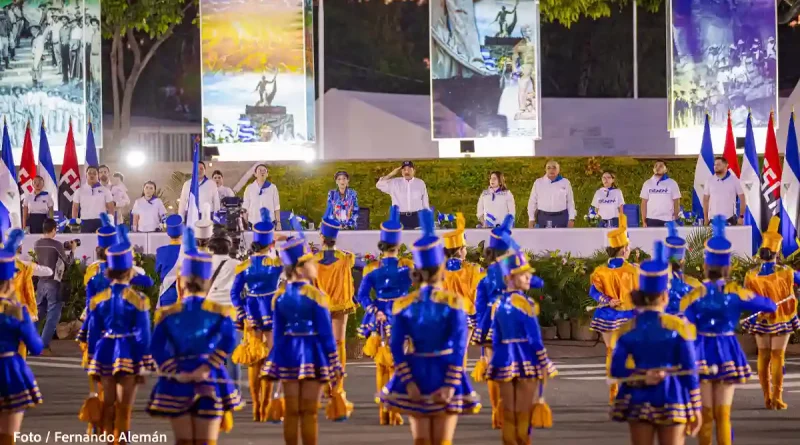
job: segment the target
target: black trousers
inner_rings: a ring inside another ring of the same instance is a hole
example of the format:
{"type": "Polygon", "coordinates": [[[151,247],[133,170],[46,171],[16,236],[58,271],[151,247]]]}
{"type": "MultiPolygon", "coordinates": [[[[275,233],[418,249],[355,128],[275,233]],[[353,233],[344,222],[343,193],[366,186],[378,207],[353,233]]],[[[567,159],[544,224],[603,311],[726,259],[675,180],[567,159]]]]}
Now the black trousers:
{"type": "Polygon", "coordinates": [[[619,219],[620,218],[617,217],[606,220],[602,220],[601,223],[601,227],[606,228],[615,228],[619,227],[619,219]]]}
{"type": "Polygon", "coordinates": [[[30,229],[30,234],[39,234],[43,233],[43,223],[48,215],[46,214],[29,213],[28,215],[27,224],[30,229]]]}
{"type": "Polygon", "coordinates": [[[81,233],[95,233],[102,225],[102,221],[98,218],[96,219],[81,219],[81,233]]]}
{"type": "Polygon", "coordinates": [[[559,212],[549,212],[537,210],[536,218],[538,227],[543,228],[547,228],[550,221],[550,228],[568,228],[569,216],[567,209],[559,212]]]}
{"type": "Polygon", "coordinates": [[[400,221],[403,226],[404,230],[414,230],[420,227],[419,218],[418,212],[401,212],[399,217],[400,221]]]}
{"type": "Polygon", "coordinates": [[[66,84],[69,80],[70,60],[70,48],[69,44],[60,43],[60,52],[62,72],[62,82],[66,84]]]}
{"type": "Polygon", "coordinates": [[[665,227],[667,222],[667,221],[660,220],[656,219],[646,218],[645,221],[647,225],[647,227],[665,227]]]}

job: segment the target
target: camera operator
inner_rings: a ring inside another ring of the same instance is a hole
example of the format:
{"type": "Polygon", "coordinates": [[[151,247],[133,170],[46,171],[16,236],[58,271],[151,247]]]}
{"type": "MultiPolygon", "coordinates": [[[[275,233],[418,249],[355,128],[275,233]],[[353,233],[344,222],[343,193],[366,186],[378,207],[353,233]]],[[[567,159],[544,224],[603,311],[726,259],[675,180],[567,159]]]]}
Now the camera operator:
{"type": "MultiPolygon", "coordinates": [[[[237,268],[240,264],[239,260],[231,257],[232,239],[228,236],[227,231],[223,228],[217,227],[208,243],[208,247],[212,255],[212,268],[213,272],[210,290],[206,298],[213,302],[227,306],[232,306],[231,291],[237,268]]],[[[239,366],[233,363],[229,356],[226,365],[231,378],[238,383],[240,376],[239,366]]],[[[241,343],[241,332],[237,330],[235,336],[235,344],[241,343]]]]}
{"type": "Polygon", "coordinates": [[[52,274],[39,279],[36,297],[40,322],[43,326],[41,334],[44,345],[43,355],[51,355],[52,351],[49,346],[61,316],[64,300],[67,296],[62,292],[61,281],[67,266],[72,260],[74,251],[78,244],[77,240],[70,241],[63,243],[56,240],[57,224],[53,218],[46,218],[42,225],[44,236],[35,242],[34,249],[38,263],[53,270],[52,274]]]}

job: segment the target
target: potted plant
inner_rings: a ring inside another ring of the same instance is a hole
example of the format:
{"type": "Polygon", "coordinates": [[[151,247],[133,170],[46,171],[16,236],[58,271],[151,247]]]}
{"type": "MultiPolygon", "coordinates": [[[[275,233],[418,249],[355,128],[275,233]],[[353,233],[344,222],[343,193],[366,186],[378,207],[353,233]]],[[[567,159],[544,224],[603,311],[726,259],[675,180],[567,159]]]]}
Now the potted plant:
{"type": "Polygon", "coordinates": [[[538,319],[540,326],[543,340],[553,340],[557,338],[557,328],[555,324],[555,319],[557,314],[555,305],[551,297],[545,294],[540,289],[533,289],[528,292],[528,296],[534,300],[537,304],[539,309],[538,319]]]}

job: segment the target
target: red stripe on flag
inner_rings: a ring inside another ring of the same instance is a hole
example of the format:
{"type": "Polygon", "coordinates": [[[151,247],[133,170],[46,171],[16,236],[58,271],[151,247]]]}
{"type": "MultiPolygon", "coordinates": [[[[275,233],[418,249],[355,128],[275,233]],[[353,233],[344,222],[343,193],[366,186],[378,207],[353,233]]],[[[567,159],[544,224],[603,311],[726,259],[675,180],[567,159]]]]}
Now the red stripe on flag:
{"type": "Polygon", "coordinates": [[[780,187],[782,175],[782,168],[779,156],[773,121],[773,115],[771,112],[769,120],[765,149],[765,158],[762,173],[762,177],[764,185],[762,186],[764,191],[770,193],[774,199],[780,199],[780,187]]]}
{"type": "Polygon", "coordinates": [[[30,125],[28,123],[25,134],[19,173],[19,184],[25,193],[33,193],[33,180],[37,174],[36,169],[36,165],[34,157],[31,133],[30,125]]]}
{"type": "Polygon", "coordinates": [[[71,121],[69,128],[59,182],[59,188],[58,195],[59,207],[69,219],[71,215],[72,199],[75,191],[80,187],[80,175],[78,166],[76,149],[71,121]]]}
{"type": "Polygon", "coordinates": [[[736,151],[736,144],[732,128],[731,115],[729,110],[728,115],[726,138],[723,155],[724,159],[728,162],[729,170],[737,177],[741,177],[741,172],[736,151]]]}

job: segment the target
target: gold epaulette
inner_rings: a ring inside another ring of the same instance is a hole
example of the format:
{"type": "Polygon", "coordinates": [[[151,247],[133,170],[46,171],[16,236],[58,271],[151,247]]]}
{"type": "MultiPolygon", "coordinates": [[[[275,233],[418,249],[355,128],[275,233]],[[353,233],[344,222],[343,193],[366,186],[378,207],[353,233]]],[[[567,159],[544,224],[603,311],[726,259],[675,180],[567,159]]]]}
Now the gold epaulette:
{"type": "Polygon", "coordinates": [[[419,295],[419,291],[415,291],[403,297],[397,299],[393,304],[392,314],[396,315],[400,313],[416,301],[419,295]]]}
{"type": "Polygon", "coordinates": [[[688,293],[682,297],[680,304],[680,311],[683,312],[693,303],[706,295],[707,291],[706,285],[702,285],[693,289],[688,293]]]}
{"type": "Polygon", "coordinates": [[[162,321],[167,317],[174,314],[181,312],[183,308],[183,303],[179,299],[179,301],[171,305],[161,307],[156,310],[154,318],[155,318],[155,325],[162,321]]]}
{"type": "Polygon", "coordinates": [[[399,263],[399,267],[407,267],[410,269],[414,269],[414,261],[408,258],[400,258],[399,263]]]}
{"type": "Polygon", "coordinates": [[[518,293],[511,294],[510,302],[512,306],[529,316],[538,316],[538,311],[536,305],[531,302],[527,297],[518,293]]]}
{"type": "Polygon", "coordinates": [[[84,276],[84,286],[88,285],[89,281],[97,274],[101,264],[104,263],[101,261],[96,261],[87,266],[84,276]]]}
{"type": "Polygon", "coordinates": [[[201,307],[204,311],[209,312],[215,313],[232,319],[232,321],[236,319],[234,306],[223,305],[206,299],[204,299],[202,303],[201,307]]]}
{"type": "Polygon", "coordinates": [[[285,292],[285,284],[281,284],[277,290],[273,298],[272,297],[271,308],[274,313],[276,306],[276,304],[280,296],[282,296],[285,292]]]}
{"type": "Polygon", "coordinates": [[[308,284],[303,286],[300,290],[301,294],[317,303],[320,306],[325,309],[329,309],[330,305],[330,297],[319,289],[312,285],[308,284]]]}
{"type": "Polygon", "coordinates": [[[266,266],[277,267],[282,267],[283,265],[280,259],[281,258],[275,257],[273,258],[266,256],[263,261],[262,264],[266,266]]]}
{"type": "Polygon", "coordinates": [[[134,306],[137,310],[142,311],[150,311],[150,303],[148,297],[130,288],[126,288],[123,292],[123,296],[124,300],[128,302],[134,306]]]}
{"type": "Polygon", "coordinates": [[[90,310],[94,310],[99,304],[110,299],[111,297],[111,288],[107,288],[95,295],[90,301],[89,306],[90,310]]]}
{"type": "Polygon", "coordinates": [[[661,324],[663,328],[673,331],[678,332],[684,340],[691,341],[696,340],[696,329],[694,325],[679,317],[668,314],[661,314],[661,324]]]}
{"type": "Polygon", "coordinates": [[[363,277],[365,277],[370,273],[378,269],[380,265],[380,261],[373,261],[365,266],[363,270],[363,277]]]}
{"type": "Polygon", "coordinates": [[[4,315],[15,318],[18,320],[23,320],[24,318],[23,306],[18,302],[14,300],[10,299],[2,299],[0,302],[0,309],[4,315]]]}
{"type": "Polygon", "coordinates": [[[250,258],[249,258],[239,264],[235,267],[235,274],[238,274],[237,275],[245,270],[250,266],[251,262],[250,258]]]}
{"type": "Polygon", "coordinates": [[[460,296],[454,293],[442,290],[434,290],[431,295],[431,299],[433,302],[445,304],[454,309],[460,310],[464,310],[463,297],[460,296]]]}
{"type": "Polygon", "coordinates": [[[697,288],[702,286],[702,282],[693,277],[689,276],[684,276],[684,281],[685,283],[693,288],[697,288]]]}
{"type": "Polygon", "coordinates": [[[337,250],[336,252],[341,254],[341,258],[347,261],[350,268],[354,267],[356,258],[355,254],[351,252],[342,250],[337,250]]]}
{"type": "Polygon", "coordinates": [[[635,328],[635,323],[636,319],[634,318],[621,325],[617,330],[613,331],[610,341],[609,347],[613,349],[615,347],[618,340],[620,338],[625,334],[631,331],[635,328]]]}
{"type": "Polygon", "coordinates": [[[741,300],[748,301],[754,298],[756,294],[749,290],[734,282],[729,282],[724,287],[724,292],[736,294],[741,300]]]}

